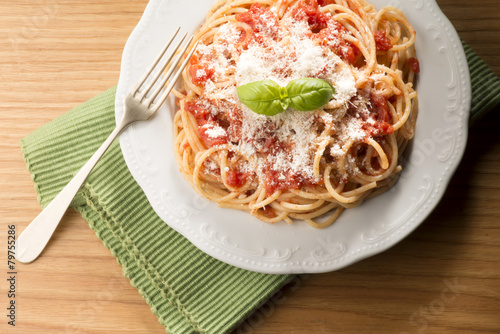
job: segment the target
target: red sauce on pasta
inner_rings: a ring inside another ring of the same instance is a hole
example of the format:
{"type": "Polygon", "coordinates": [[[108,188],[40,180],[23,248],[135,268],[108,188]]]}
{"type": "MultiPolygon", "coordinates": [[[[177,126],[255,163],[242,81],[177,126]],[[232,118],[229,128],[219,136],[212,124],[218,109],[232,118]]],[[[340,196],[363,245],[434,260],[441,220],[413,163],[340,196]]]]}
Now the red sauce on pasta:
{"type": "Polygon", "coordinates": [[[298,6],[292,11],[292,15],[296,20],[301,21],[307,21],[312,32],[317,33],[323,29],[327,28],[330,17],[318,10],[318,1],[314,0],[308,3],[304,2],[299,2],[298,6]]]}
{"type": "Polygon", "coordinates": [[[369,136],[379,136],[393,133],[393,128],[390,123],[392,119],[388,105],[388,101],[387,98],[381,95],[375,94],[370,94],[370,99],[372,107],[371,114],[375,122],[366,122],[363,127],[369,136]]]}
{"type": "Polygon", "coordinates": [[[376,49],[380,51],[386,51],[390,50],[393,46],[390,40],[386,35],[386,33],[384,30],[380,30],[375,32],[374,37],[376,44],[376,49]]]}
{"type": "Polygon", "coordinates": [[[197,57],[193,55],[190,61],[191,66],[189,68],[189,73],[193,81],[196,85],[200,85],[213,77],[215,70],[206,63],[200,62],[197,57]]]}
{"type": "Polygon", "coordinates": [[[420,65],[418,59],[416,57],[412,57],[408,59],[408,62],[411,70],[415,73],[420,73],[420,65]]]}
{"type": "Polygon", "coordinates": [[[228,185],[234,188],[241,188],[246,182],[248,178],[248,173],[244,173],[238,170],[229,169],[227,172],[226,177],[226,181],[228,185]]]}
{"type": "Polygon", "coordinates": [[[198,124],[197,131],[200,137],[207,146],[209,147],[226,144],[228,141],[228,135],[223,126],[220,119],[211,115],[209,111],[201,105],[197,103],[190,102],[186,102],[185,109],[191,113],[195,118],[198,124]]]}

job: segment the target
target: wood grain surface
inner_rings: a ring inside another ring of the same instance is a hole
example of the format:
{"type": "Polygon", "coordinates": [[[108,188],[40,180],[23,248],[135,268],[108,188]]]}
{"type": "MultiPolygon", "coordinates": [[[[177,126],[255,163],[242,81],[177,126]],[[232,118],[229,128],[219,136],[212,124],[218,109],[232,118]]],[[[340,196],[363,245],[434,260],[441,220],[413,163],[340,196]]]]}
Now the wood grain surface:
{"type": "MultiPolygon", "coordinates": [[[[17,264],[16,289],[16,327],[7,325],[8,303],[7,232],[9,224],[15,224],[18,235],[40,211],[31,179],[21,155],[19,140],[37,128],[115,84],[118,79],[122,51],[127,38],[140,18],[147,0],[1,0],[0,6],[0,311],[0,333],[165,333],[164,329],[137,292],[122,275],[121,268],[79,215],[73,211],[68,212],[44,254],[34,263],[27,265],[17,264]]],[[[236,332],[247,333],[500,333],[500,138],[498,129],[500,111],[498,107],[472,128],[464,159],[438,208],[414,233],[390,250],[339,271],[325,274],[300,276],[245,322],[236,332]]],[[[500,0],[437,0],[459,34],[500,75],[500,0]]]]}

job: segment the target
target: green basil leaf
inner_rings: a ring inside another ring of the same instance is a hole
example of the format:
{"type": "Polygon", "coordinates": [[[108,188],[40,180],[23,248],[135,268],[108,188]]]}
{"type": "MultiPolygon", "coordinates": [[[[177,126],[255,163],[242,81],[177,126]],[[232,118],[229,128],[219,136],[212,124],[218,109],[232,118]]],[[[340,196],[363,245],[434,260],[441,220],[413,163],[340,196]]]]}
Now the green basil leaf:
{"type": "Polygon", "coordinates": [[[240,101],[252,110],[257,113],[269,116],[272,116],[282,112],[288,107],[288,101],[282,101],[281,95],[283,95],[282,88],[274,81],[268,79],[266,80],[258,81],[250,83],[237,87],[237,93],[240,101]]]}
{"type": "Polygon", "coordinates": [[[286,87],[288,92],[289,106],[295,110],[304,111],[309,111],[317,109],[321,107],[329,101],[334,93],[334,89],[332,85],[325,80],[314,78],[302,78],[290,81],[286,87]]]}

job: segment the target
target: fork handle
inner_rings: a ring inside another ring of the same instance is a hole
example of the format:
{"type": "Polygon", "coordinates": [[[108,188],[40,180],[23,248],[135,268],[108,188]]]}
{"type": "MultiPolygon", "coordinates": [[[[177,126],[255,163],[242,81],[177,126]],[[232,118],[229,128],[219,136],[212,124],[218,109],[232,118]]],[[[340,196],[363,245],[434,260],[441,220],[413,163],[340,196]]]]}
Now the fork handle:
{"type": "Polygon", "coordinates": [[[15,247],[15,256],[18,261],[23,263],[27,263],[31,262],[37,258],[46,246],[52,235],[78,191],[96,164],[114,140],[129,124],[121,122],[113,131],[99,148],[73,178],[50,203],[26,228],[17,239],[15,247]]]}

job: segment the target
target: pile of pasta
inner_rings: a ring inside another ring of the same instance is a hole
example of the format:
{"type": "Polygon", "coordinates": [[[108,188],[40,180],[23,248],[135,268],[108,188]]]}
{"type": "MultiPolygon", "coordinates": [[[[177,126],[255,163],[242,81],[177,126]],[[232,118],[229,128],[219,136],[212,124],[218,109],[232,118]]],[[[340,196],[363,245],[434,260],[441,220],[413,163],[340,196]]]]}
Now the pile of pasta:
{"type": "Polygon", "coordinates": [[[175,155],[180,172],[197,193],[222,207],[243,210],[267,223],[302,220],[316,228],[323,228],[332,224],[344,210],[358,206],[366,199],[379,195],[394,185],[401,171],[401,155],[414,134],[418,108],[415,80],[420,68],[415,53],[415,31],[401,11],[393,6],[378,10],[364,0],[316,0],[287,1],[219,0],[208,12],[204,23],[196,34],[193,43],[199,42],[198,48],[184,72],[181,87],[175,91],[179,107],[174,119],[175,155]],[[286,111],[280,116],[255,115],[237,100],[235,93],[238,84],[259,76],[245,61],[254,50],[262,50],[265,62],[276,62],[275,66],[264,63],[277,78],[287,81],[287,70],[292,76],[303,73],[326,80],[337,78],[331,83],[338,94],[322,108],[308,112],[286,111]],[[279,57],[278,46],[289,47],[294,43],[298,46],[291,51],[301,57],[300,45],[312,45],[329,67],[311,69],[305,65],[281,64],[295,58],[279,57]],[[300,148],[293,136],[306,129],[294,128],[283,135],[289,117],[308,121],[307,148],[300,148]],[[297,166],[299,148],[302,162],[308,164],[303,173],[297,166]],[[344,72],[349,78],[341,79],[344,72]]]}

